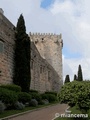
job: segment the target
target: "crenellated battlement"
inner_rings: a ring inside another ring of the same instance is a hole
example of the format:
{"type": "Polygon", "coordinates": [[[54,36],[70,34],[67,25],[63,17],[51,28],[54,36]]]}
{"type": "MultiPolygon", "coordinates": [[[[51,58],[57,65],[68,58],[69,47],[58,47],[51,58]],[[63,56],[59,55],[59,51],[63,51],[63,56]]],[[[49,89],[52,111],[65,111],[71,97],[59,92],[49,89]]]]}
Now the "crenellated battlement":
{"type": "Polygon", "coordinates": [[[62,34],[56,35],[58,34],[52,33],[31,33],[30,31],[29,36],[31,40],[32,41],[36,44],[43,43],[47,43],[45,42],[49,43],[50,42],[51,43],[52,42],[57,44],[63,47],[63,45],[62,34]]]}
{"type": "Polygon", "coordinates": [[[62,40],[62,34],[60,32],[60,35],[58,35],[54,33],[39,33],[35,32],[37,33],[31,33],[30,31],[29,36],[48,36],[46,37],[51,36],[60,37],[62,40]]]}

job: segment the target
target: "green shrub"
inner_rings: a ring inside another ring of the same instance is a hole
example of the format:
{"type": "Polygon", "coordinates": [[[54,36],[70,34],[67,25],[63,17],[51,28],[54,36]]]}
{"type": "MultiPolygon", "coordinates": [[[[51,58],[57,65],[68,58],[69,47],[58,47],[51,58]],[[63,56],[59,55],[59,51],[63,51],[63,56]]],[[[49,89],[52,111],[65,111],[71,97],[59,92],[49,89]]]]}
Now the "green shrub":
{"type": "Polygon", "coordinates": [[[68,83],[63,86],[61,90],[59,96],[59,100],[60,98],[61,103],[67,103],[71,106],[73,106],[78,105],[80,109],[88,110],[90,107],[90,81],[84,81],[80,82],[78,81],[74,81],[69,83],[68,83]]]}
{"type": "Polygon", "coordinates": [[[32,90],[32,88],[29,92],[29,93],[32,97],[32,99],[35,99],[39,102],[37,103],[41,103],[42,98],[38,91],[36,90],[32,90]]]}
{"type": "Polygon", "coordinates": [[[25,105],[24,104],[17,101],[14,105],[15,109],[20,110],[24,109],[25,107],[25,105]]]}
{"type": "Polygon", "coordinates": [[[11,105],[15,103],[18,99],[18,97],[16,93],[16,92],[2,88],[0,88],[0,100],[6,104],[10,104],[11,105]]]}
{"type": "Polygon", "coordinates": [[[32,93],[38,93],[38,91],[36,90],[31,89],[29,92],[32,93]]]}
{"type": "Polygon", "coordinates": [[[9,85],[1,85],[0,88],[4,88],[10,90],[17,92],[21,92],[21,87],[17,85],[11,84],[7,84],[9,85]]]}
{"type": "Polygon", "coordinates": [[[4,103],[1,101],[0,102],[0,113],[2,113],[5,109],[6,108],[4,103]]]}
{"type": "Polygon", "coordinates": [[[43,100],[46,99],[50,102],[53,102],[57,100],[57,97],[55,95],[51,94],[45,94],[45,93],[41,95],[43,100]]]}
{"type": "Polygon", "coordinates": [[[57,98],[56,96],[52,94],[48,94],[48,98],[50,99],[48,99],[50,103],[53,102],[54,102],[58,99],[57,98]]]}
{"type": "Polygon", "coordinates": [[[38,101],[35,99],[31,99],[30,103],[29,104],[29,105],[34,107],[38,106],[38,101]]]}
{"type": "Polygon", "coordinates": [[[31,95],[25,92],[22,92],[18,93],[18,101],[24,103],[24,104],[28,102],[30,102],[31,98],[31,95]]]}
{"type": "Polygon", "coordinates": [[[56,96],[57,96],[57,92],[54,92],[50,91],[52,92],[46,91],[45,94],[52,94],[56,96]]]}
{"type": "Polygon", "coordinates": [[[78,94],[76,93],[78,93],[81,86],[80,82],[73,81],[75,82],[72,82],[65,84],[62,88],[60,92],[59,97],[61,103],[67,103],[71,106],[74,106],[77,102],[78,94]]]}
{"type": "Polygon", "coordinates": [[[87,90],[83,91],[82,93],[82,91],[78,93],[77,105],[78,105],[80,109],[83,109],[87,111],[89,108],[90,110],[90,91],[85,91],[87,90]]]}
{"type": "Polygon", "coordinates": [[[41,93],[41,96],[43,100],[46,99],[48,100],[49,99],[48,94],[43,93],[42,95],[41,93]]]}
{"type": "Polygon", "coordinates": [[[45,100],[42,100],[37,103],[40,105],[45,105],[49,104],[49,102],[46,98],[45,100]]]}
{"type": "Polygon", "coordinates": [[[49,102],[46,98],[45,100],[42,100],[42,104],[46,104],[45,105],[49,104],[49,102]]]}
{"type": "Polygon", "coordinates": [[[40,94],[39,93],[35,93],[33,92],[29,94],[32,96],[32,99],[35,99],[39,102],[41,102],[42,98],[40,94]]]}

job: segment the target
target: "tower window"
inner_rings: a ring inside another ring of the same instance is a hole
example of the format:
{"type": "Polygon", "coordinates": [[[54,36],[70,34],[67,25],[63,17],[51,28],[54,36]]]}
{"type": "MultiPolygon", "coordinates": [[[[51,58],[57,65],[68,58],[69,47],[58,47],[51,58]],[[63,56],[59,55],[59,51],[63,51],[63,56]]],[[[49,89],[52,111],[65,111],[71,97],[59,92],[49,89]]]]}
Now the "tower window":
{"type": "Polygon", "coordinates": [[[4,49],[4,42],[0,41],[0,53],[3,53],[4,49]]]}

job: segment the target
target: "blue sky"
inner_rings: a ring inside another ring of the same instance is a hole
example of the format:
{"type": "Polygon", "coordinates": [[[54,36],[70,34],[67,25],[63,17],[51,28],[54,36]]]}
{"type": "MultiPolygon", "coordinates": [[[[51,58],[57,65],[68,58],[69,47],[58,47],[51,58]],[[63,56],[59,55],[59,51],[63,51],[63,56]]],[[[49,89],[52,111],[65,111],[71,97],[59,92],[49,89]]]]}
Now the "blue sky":
{"type": "Polygon", "coordinates": [[[49,7],[54,1],[55,0],[43,0],[41,3],[41,7],[45,9],[49,7]]]}
{"type": "Polygon", "coordinates": [[[64,45],[63,48],[63,56],[62,54],[63,62],[63,76],[65,77],[66,74],[68,74],[72,77],[70,78],[73,79],[73,75],[77,73],[77,69],[79,64],[81,64],[84,76],[84,79],[90,79],[90,38],[90,0],[27,0],[27,3],[26,0],[16,0],[0,0],[0,7],[3,8],[4,12],[4,14],[15,26],[16,24],[20,14],[23,13],[25,20],[27,31],[27,33],[32,32],[49,33],[53,33],[58,34],[62,33],[62,37],[64,45]]]}
{"type": "Polygon", "coordinates": [[[69,59],[71,58],[75,59],[73,58],[81,58],[83,56],[78,52],[73,53],[73,51],[70,51],[68,47],[63,47],[63,50],[62,51],[65,56],[65,58],[69,59]]]}

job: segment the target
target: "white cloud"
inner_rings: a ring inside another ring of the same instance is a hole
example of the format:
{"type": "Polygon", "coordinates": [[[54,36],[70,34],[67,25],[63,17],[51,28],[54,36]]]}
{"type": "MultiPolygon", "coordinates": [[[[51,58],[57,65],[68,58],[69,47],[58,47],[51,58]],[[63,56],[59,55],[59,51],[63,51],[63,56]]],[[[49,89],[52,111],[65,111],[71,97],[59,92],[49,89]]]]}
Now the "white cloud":
{"type": "Polygon", "coordinates": [[[78,65],[81,64],[83,70],[84,78],[85,79],[89,79],[90,77],[89,70],[90,72],[90,54],[89,56],[90,50],[90,39],[89,41],[90,35],[90,12],[89,14],[90,8],[90,0],[63,0],[61,3],[61,0],[55,0],[55,2],[50,6],[46,9],[41,8],[40,5],[42,0],[18,0],[0,0],[0,6],[5,12],[6,17],[8,17],[13,24],[16,25],[17,19],[22,12],[25,18],[27,30],[29,32],[49,32],[58,33],[58,34],[62,33],[64,43],[64,47],[67,47],[73,54],[75,53],[79,53],[81,54],[81,58],[70,58],[66,58],[65,53],[64,54],[64,78],[66,74],[70,74],[71,78],[72,80],[74,75],[74,73],[75,75],[78,69],[78,65]]]}
{"type": "Polygon", "coordinates": [[[64,13],[64,15],[67,14],[68,14],[68,15],[73,13],[74,8],[74,4],[72,2],[68,1],[68,0],[64,2],[60,2],[59,0],[55,0],[57,1],[52,5],[51,12],[54,14],[64,13]]]}
{"type": "Polygon", "coordinates": [[[71,51],[75,52],[79,52],[82,56],[82,58],[73,59],[71,58],[64,58],[64,78],[66,74],[70,74],[71,78],[72,80],[75,73],[76,74],[77,74],[78,66],[80,63],[82,66],[83,71],[84,79],[89,79],[90,77],[89,73],[90,65],[90,61],[89,63],[90,58],[90,54],[89,56],[90,50],[90,42],[89,38],[90,30],[90,17],[89,13],[90,9],[89,6],[90,1],[88,0],[87,1],[83,0],[83,3],[81,0],[78,2],[77,0],[75,3],[71,0],[67,0],[63,2],[60,2],[60,0],[56,0],[55,4],[51,7],[51,13],[57,16],[55,17],[60,16],[59,19],[60,21],[60,17],[63,17],[63,21],[61,21],[63,26],[64,26],[64,30],[62,29],[61,29],[63,33],[66,31],[64,38],[65,43],[66,45],[64,46],[68,46],[71,51]],[[66,30],[67,28],[67,32],[66,30]]]}

